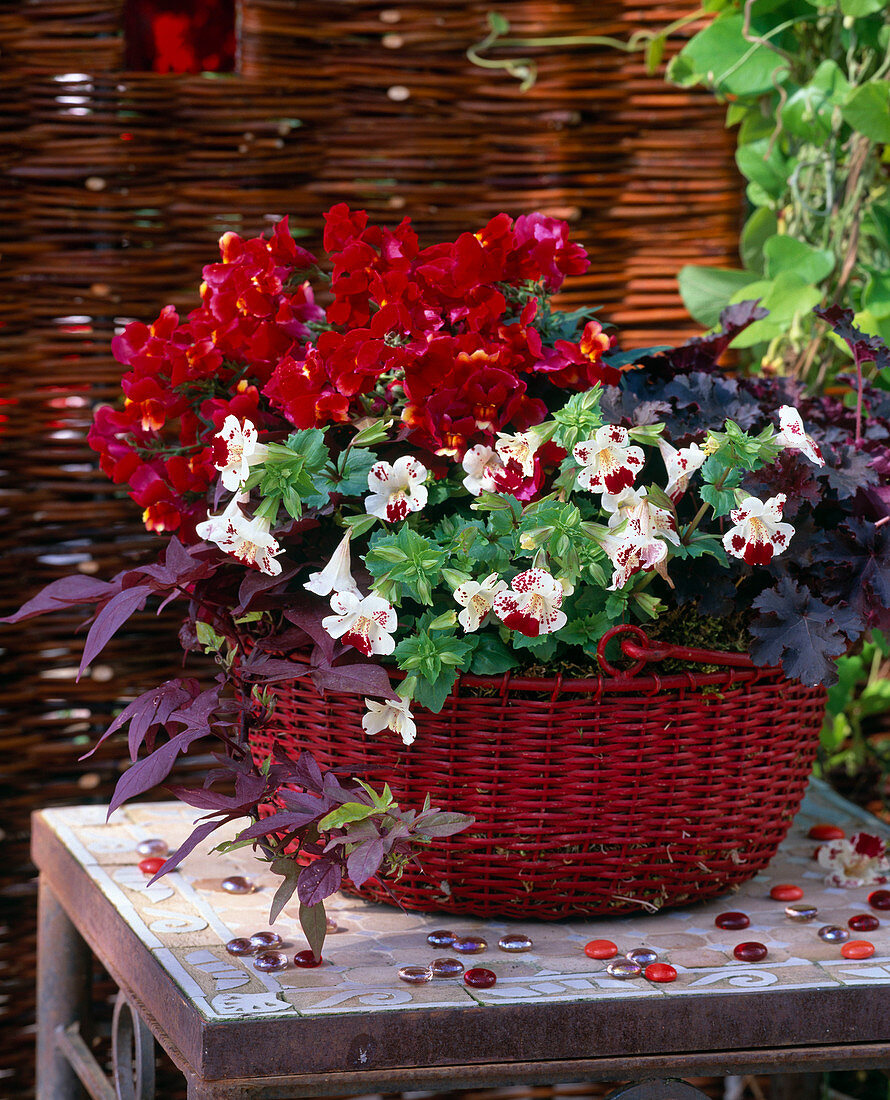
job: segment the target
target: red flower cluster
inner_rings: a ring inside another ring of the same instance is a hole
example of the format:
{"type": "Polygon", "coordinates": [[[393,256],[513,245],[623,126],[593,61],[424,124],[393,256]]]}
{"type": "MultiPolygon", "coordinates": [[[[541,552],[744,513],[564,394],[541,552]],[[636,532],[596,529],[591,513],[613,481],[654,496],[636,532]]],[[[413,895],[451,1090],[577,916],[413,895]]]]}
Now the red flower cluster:
{"type": "Polygon", "coordinates": [[[318,271],[314,257],[294,243],[284,218],[269,237],[245,240],[230,232],[220,240],[221,261],[203,268],[202,304],[183,324],[171,306],[150,326],[131,322],[112,344],[115,356],[129,369],[123,378],[124,409],[100,409],[89,437],[105,471],[117,483],[128,483],[150,529],[177,530],[187,538],[206,513],[206,493],[215,476],[211,439],[229,413],[269,431],[316,427],[385,413],[401,418],[416,448],[461,459],[473,445],[493,445],[498,432],[524,430],[544,420],[548,388],[585,390],[598,381],[616,382],[618,372],[601,362],[611,342],[592,321],[578,343],[548,337],[541,304],[569,275],[583,272],[589,266],[584,248],[569,242],[566,223],[538,214],[513,219],[499,213],[479,233],[462,233],[456,241],[421,249],[407,218],[394,230],[368,224],[367,214],[339,204],[327,212],[324,242],[331,263],[330,302],[322,312],[301,272],[318,271]]]}

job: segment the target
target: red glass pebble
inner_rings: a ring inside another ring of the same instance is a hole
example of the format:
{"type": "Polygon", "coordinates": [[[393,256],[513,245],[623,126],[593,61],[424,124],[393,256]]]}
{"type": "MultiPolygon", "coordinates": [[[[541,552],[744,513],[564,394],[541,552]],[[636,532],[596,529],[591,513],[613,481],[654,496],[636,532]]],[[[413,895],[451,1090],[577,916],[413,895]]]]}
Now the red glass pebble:
{"type": "Polygon", "coordinates": [[[874,954],[875,948],[871,942],[863,940],[852,940],[842,946],[841,951],[842,956],[849,959],[862,959],[867,958],[874,954]]]}
{"type": "Polygon", "coordinates": [[[139,861],[138,866],[140,871],[147,876],[152,876],[156,874],[166,861],[164,858],[156,856],[154,857],[149,857],[139,861]]]}
{"type": "Polygon", "coordinates": [[[809,831],[808,835],[810,839],[825,841],[840,839],[845,838],[845,833],[843,829],[837,826],[823,823],[812,826],[809,831]]]}
{"type": "Polygon", "coordinates": [[[756,962],[760,961],[766,957],[768,952],[766,946],[761,943],[753,941],[749,941],[740,944],[735,947],[733,953],[735,957],[741,961],[750,962],[756,962]]]}
{"type": "Polygon", "coordinates": [[[848,920],[848,926],[851,930],[859,932],[868,932],[873,931],[879,927],[880,923],[879,919],[871,914],[859,914],[852,917],[848,920]]]}
{"type": "Polygon", "coordinates": [[[793,884],[778,884],[770,890],[770,897],[774,900],[787,902],[800,900],[804,896],[804,892],[802,888],[793,884]]]}
{"type": "Polygon", "coordinates": [[[884,889],[873,891],[868,897],[868,904],[873,908],[879,910],[890,910],[890,891],[884,889]]]}
{"type": "Polygon", "coordinates": [[[673,982],[677,977],[677,972],[675,968],[669,964],[663,963],[653,963],[645,967],[644,976],[647,980],[658,983],[664,983],[673,982]]]}
{"type": "Polygon", "coordinates": [[[608,940],[591,940],[585,946],[584,951],[587,956],[594,959],[609,959],[615,957],[618,952],[617,945],[608,940]]]}
{"type": "Polygon", "coordinates": [[[750,919],[747,914],[739,911],[729,911],[718,915],[715,919],[715,926],[722,929],[729,930],[740,930],[746,928],[750,925],[750,919]]]}
{"type": "Polygon", "coordinates": [[[320,966],[324,960],[321,958],[316,959],[311,949],[306,949],[295,954],[293,961],[295,966],[302,968],[314,968],[320,966]]]}
{"type": "Polygon", "coordinates": [[[495,973],[488,969],[480,967],[468,969],[464,974],[464,983],[469,987],[483,989],[490,988],[496,984],[497,979],[495,973]]]}

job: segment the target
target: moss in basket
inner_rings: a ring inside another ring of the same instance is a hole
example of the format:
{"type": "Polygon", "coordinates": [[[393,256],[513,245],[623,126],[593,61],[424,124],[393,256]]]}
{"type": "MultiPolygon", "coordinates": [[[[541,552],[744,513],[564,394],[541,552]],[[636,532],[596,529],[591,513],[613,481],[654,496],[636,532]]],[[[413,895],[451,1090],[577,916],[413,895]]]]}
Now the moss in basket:
{"type": "Polygon", "coordinates": [[[120,780],[112,807],[165,782],[181,752],[215,749],[216,765],[201,790],[169,789],[206,815],[163,871],[222,826],[248,814],[255,822],[240,834],[281,878],[274,913],[297,891],[305,931],[317,954],[324,936],[323,901],[347,877],[359,884],[468,824],[467,816],[396,805],[391,793],[322,769],[310,755],[253,761],[249,733],[275,730],[273,682],[294,676],[289,654],[304,653],[318,691],[365,699],[364,731],[413,743],[420,713],[441,710],[460,672],[497,676],[509,670],[587,672],[609,628],[641,622],[658,640],[749,651],[758,665],[781,663],[789,675],[811,684],[831,680],[835,658],[872,627],[890,624],[890,552],[886,476],[890,466],[890,400],[864,381],[863,361],[887,367],[888,349],[855,329],[843,309],[824,311],[857,368],[856,408],[805,394],[785,379],[726,379],[716,365],[731,340],[764,315],[753,302],[726,309],[719,330],[680,347],[623,353],[590,310],[554,311],[549,298],[588,262],[563,222],[538,214],[513,219],[504,213],[452,242],[422,249],[408,221],[387,230],[341,204],[326,214],[325,261],[297,246],[282,219],[267,240],[223,236],[220,261],[204,268],[200,304],[184,321],[168,306],[152,324],[131,323],[112,343],[123,366],[123,406],[97,408],[89,440],[111,480],[127,485],[148,526],[168,542],[158,560],[103,581],[82,575],[53,583],[9,619],[82,605],[95,607],[82,662],[86,668],[130,615],[151,600],[183,602],[183,649],[212,656],[218,673],[210,685],[193,678],[171,681],[129,703],[107,733],[128,726],[133,764],[120,780]],[[326,310],[316,305],[315,290],[325,281],[326,310]],[[295,862],[300,852],[318,857],[306,868],[295,862]]]}

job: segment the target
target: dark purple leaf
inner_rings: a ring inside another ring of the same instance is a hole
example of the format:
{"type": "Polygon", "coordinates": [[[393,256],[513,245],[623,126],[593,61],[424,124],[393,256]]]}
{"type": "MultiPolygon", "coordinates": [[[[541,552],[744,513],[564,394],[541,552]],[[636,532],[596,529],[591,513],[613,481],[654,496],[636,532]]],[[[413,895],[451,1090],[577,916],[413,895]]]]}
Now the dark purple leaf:
{"type": "Polygon", "coordinates": [[[324,776],[314,757],[307,751],[303,751],[293,766],[292,774],[294,782],[308,791],[321,793],[324,786],[324,776]]]}
{"type": "Polygon", "coordinates": [[[441,837],[453,835],[465,829],[475,822],[475,818],[470,815],[452,812],[432,811],[418,818],[416,825],[416,832],[428,837],[441,837]]]}
{"type": "Polygon", "coordinates": [[[146,585],[139,585],[119,592],[106,602],[96,615],[86,639],[78,674],[78,678],[95,657],[99,654],[116,631],[136,612],[143,608],[151,589],[146,585]]]}
{"type": "Polygon", "coordinates": [[[301,675],[304,670],[303,666],[289,660],[273,658],[255,649],[242,661],[239,671],[240,677],[251,682],[264,683],[278,682],[295,679],[301,675]]]}
{"type": "Polygon", "coordinates": [[[170,716],[169,721],[183,724],[188,731],[199,730],[203,733],[208,733],[210,725],[220,708],[220,685],[218,684],[203,691],[189,704],[181,708],[170,716]]]}
{"type": "Polygon", "coordinates": [[[847,344],[857,365],[873,361],[879,370],[885,369],[890,363],[890,351],[880,337],[866,335],[852,323],[854,315],[853,310],[834,305],[825,309],[815,308],[814,313],[828,323],[836,334],[847,344]]]}
{"type": "Polygon", "coordinates": [[[287,857],[281,857],[272,861],[270,868],[273,872],[282,876],[282,881],[279,885],[273,898],[270,910],[270,923],[274,923],[284,907],[290,900],[296,890],[299,871],[299,867],[295,864],[294,860],[287,857]]]}
{"type": "Polygon", "coordinates": [[[755,639],[751,650],[754,661],[759,665],[781,665],[788,676],[809,685],[823,684],[827,686],[837,681],[835,659],[849,647],[845,632],[854,630],[859,618],[848,609],[830,607],[788,578],[783,578],[775,588],[762,592],[752,603],[763,614],[751,624],[750,630],[755,639]]]}
{"type": "Polygon", "coordinates": [[[323,902],[320,901],[314,905],[309,906],[301,903],[299,909],[299,918],[302,929],[316,960],[321,959],[326,932],[327,921],[323,902]]]}
{"type": "Polygon", "coordinates": [[[298,568],[285,569],[278,576],[271,576],[256,570],[248,570],[239,587],[237,604],[233,609],[233,615],[237,618],[256,608],[255,603],[258,598],[285,587],[288,581],[298,572],[298,568]]]}
{"type": "Polygon", "coordinates": [[[302,813],[313,813],[319,817],[324,816],[332,806],[327,798],[319,798],[312,794],[307,794],[285,789],[277,791],[277,798],[287,809],[302,813]]]}
{"type": "Polygon", "coordinates": [[[298,881],[298,896],[303,906],[312,907],[334,893],[339,889],[342,879],[342,873],[339,865],[326,858],[319,858],[301,870],[298,881]]]}
{"type": "Polygon", "coordinates": [[[286,812],[282,811],[271,815],[249,826],[238,834],[237,840],[251,840],[266,836],[275,831],[282,829],[294,830],[299,829],[317,819],[319,815],[317,812],[309,813],[286,812]]]}
{"type": "Polygon", "coordinates": [[[121,777],[118,781],[109,806],[108,816],[129,799],[148,792],[160,784],[166,779],[173,767],[179,754],[188,750],[192,743],[208,733],[208,729],[198,731],[192,730],[179,733],[157,748],[149,755],[132,765],[121,777]]]}
{"type": "Polygon", "coordinates": [[[383,840],[378,836],[372,840],[359,842],[348,857],[346,869],[349,877],[355,885],[360,887],[366,881],[377,873],[384,857],[385,851],[383,840]]]}
{"type": "Polygon", "coordinates": [[[176,868],[185,857],[200,843],[215,830],[225,824],[229,818],[220,818],[200,823],[183,843],[169,857],[149,882],[148,886],[152,884],[163,875],[176,868]]]}
{"type": "Polygon", "coordinates": [[[322,626],[322,619],[330,614],[330,606],[319,598],[311,599],[301,598],[295,606],[291,606],[283,613],[286,619],[304,631],[318,646],[329,661],[333,659],[335,641],[322,626]]]}
{"type": "Polygon", "coordinates": [[[184,588],[195,581],[207,578],[215,573],[217,566],[207,559],[196,557],[196,553],[206,553],[203,544],[187,549],[174,535],[168,543],[163,560],[130,571],[122,575],[135,583],[142,583],[145,577],[150,578],[152,591],[158,592],[184,588]]]}
{"type": "Polygon", "coordinates": [[[198,682],[192,678],[185,680],[168,680],[157,687],[149,690],[140,695],[118,714],[99,739],[96,745],[79,759],[85,759],[92,755],[105,740],[130,721],[130,747],[131,759],[135,760],[146,733],[153,725],[164,725],[172,712],[189,699],[198,689],[198,682]]]}
{"type": "Polygon", "coordinates": [[[313,683],[320,692],[326,690],[342,693],[368,695],[385,698],[395,697],[388,675],[382,666],[370,662],[356,662],[329,667],[314,667],[309,670],[313,683]]]}
{"type": "Polygon", "coordinates": [[[875,484],[878,480],[877,474],[871,467],[871,456],[852,445],[834,447],[829,445],[825,449],[824,454],[826,465],[817,471],[818,476],[827,480],[831,488],[835,490],[842,499],[855,496],[859,489],[875,484]]]}
{"type": "Polygon", "coordinates": [[[10,616],[0,617],[0,622],[15,623],[40,615],[87,603],[94,603],[106,598],[116,591],[116,585],[83,575],[77,574],[51,582],[10,616]]]}

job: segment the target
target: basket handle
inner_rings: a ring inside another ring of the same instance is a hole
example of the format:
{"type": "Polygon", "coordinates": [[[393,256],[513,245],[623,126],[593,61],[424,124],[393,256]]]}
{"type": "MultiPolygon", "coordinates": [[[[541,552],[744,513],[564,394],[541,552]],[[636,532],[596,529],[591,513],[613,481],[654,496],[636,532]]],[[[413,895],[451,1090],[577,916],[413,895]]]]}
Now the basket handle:
{"type": "Polygon", "coordinates": [[[597,659],[604,672],[612,677],[627,678],[634,676],[649,662],[659,662],[672,658],[697,663],[749,668],[753,665],[748,654],[717,651],[662,643],[654,644],[640,627],[630,624],[621,624],[611,628],[601,638],[597,646],[597,659]],[[621,651],[626,656],[636,662],[628,669],[620,669],[612,665],[605,656],[605,648],[612,639],[622,634],[631,635],[620,642],[621,651]]]}

